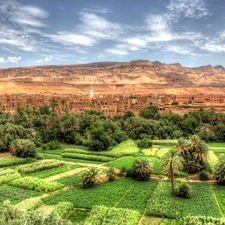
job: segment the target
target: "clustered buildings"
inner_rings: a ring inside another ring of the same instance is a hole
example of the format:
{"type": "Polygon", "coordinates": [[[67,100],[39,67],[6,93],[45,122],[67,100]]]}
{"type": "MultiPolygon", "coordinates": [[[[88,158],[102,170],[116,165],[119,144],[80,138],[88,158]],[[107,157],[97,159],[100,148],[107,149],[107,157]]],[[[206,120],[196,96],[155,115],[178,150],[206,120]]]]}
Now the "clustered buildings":
{"type": "Polygon", "coordinates": [[[119,95],[94,95],[93,90],[90,90],[90,95],[60,94],[54,93],[24,94],[25,93],[17,94],[4,94],[0,95],[0,110],[11,113],[15,112],[17,108],[27,106],[37,108],[46,105],[51,105],[51,100],[55,100],[57,112],[61,114],[66,108],[76,113],[83,112],[86,110],[94,110],[102,112],[107,116],[121,115],[128,111],[132,111],[137,116],[141,110],[151,105],[157,105],[162,113],[174,113],[183,114],[188,112],[198,110],[201,106],[207,110],[212,110],[212,106],[215,111],[225,112],[225,96],[223,95],[208,94],[182,95],[150,94],[145,96],[119,95]]]}

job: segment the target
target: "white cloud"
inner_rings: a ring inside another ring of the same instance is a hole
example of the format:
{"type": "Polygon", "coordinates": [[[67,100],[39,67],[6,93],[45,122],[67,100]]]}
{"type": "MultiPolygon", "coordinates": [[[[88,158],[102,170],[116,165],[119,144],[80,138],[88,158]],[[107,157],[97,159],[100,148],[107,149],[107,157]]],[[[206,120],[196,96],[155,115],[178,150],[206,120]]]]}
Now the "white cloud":
{"type": "Polygon", "coordinates": [[[125,33],[124,32],[123,26],[122,26],[119,24],[110,22],[104,18],[92,13],[82,13],[80,19],[81,23],[79,27],[82,34],[91,36],[91,37],[96,39],[99,40],[103,39],[106,40],[115,40],[119,38],[121,34],[125,33]]]}
{"type": "Polygon", "coordinates": [[[9,57],[5,59],[2,57],[0,57],[0,63],[13,63],[18,64],[19,62],[22,58],[21,56],[19,57],[9,57]]]}
{"type": "Polygon", "coordinates": [[[47,57],[43,60],[46,62],[47,62],[51,61],[53,57],[49,56],[51,57],[47,57]]]}
{"type": "Polygon", "coordinates": [[[127,50],[123,49],[124,50],[120,49],[106,49],[105,51],[112,54],[116,55],[120,55],[123,56],[124,55],[128,55],[128,54],[127,50]]]}
{"type": "Polygon", "coordinates": [[[105,14],[113,12],[112,11],[108,9],[101,7],[90,6],[90,8],[83,8],[83,11],[90,12],[98,13],[105,14]]]}
{"type": "Polygon", "coordinates": [[[92,46],[96,43],[96,40],[93,38],[83,35],[75,33],[64,31],[63,32],[59,32],[56,34],[46,35],[46,37],[48,37],[55,42],[58,42],[62,44],[63,45],[69,45],[67,46],[75,45],[92,46]]]}
{"type": "Polygon", "coordinates": [[[187,18],[199,18],[210,15],[203,0],[172,0],[168,6],[167,7],[168,12],[167,13],[167,17],[170,19],[176,20],[180,18],[180,17],[187,18]]]}
{"type": "Polygon", "coordinates": [[[42,60],[36,60],[36,63],[42,63],[44,61],[42,60]]]}
{"type": "Polygon", "coordinates": [[[13,23],[20,25],[24,25],[32,27],[36,27],[40,28],[42,27],[46,27],[46,23],[45,20],[48,16],[48,13],[46,12],[42,9],[37,7],[31,6],[25,6],[16,1],[12,0],[9,0],[5,1],[0,1],[1,5],[0,6],[0,13],[3,19],[10,21],[13,23]]]}

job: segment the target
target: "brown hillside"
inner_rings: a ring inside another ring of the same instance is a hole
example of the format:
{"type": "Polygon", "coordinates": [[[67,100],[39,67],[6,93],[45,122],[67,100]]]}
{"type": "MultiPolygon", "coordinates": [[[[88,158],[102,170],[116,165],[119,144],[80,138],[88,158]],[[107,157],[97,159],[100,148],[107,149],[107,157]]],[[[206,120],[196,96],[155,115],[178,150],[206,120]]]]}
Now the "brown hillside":
{"type": "Polygon", "coordinates": [[[137,60],[126,63],[106,62],[92,63],[88,64],[70,65],[48,66],[48,65],[36,67],[22,67],[16,68],[0,69],[0,93],[33,93],[44,92],[67,93],[75,93],[80,94],[89,92],[91,85],[96,93],[132,93],[136,94],[159,93],[167,93],[182,94],[206,92],[221,94],[225,92],[225,69],[221,66],[204,66],[196,68],[189,68],[183,67],[179,64],[166,64],[158,62],[152,62],[145,60],[137,60]]]}

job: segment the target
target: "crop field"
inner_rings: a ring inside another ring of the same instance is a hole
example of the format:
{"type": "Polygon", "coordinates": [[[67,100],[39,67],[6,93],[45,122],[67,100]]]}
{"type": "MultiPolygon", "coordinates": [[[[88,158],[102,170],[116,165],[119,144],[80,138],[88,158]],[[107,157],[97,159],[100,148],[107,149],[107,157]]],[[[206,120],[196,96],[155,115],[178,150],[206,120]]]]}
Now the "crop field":
{"type": "MultiPolygon", "coordinates": [[[[139,149],[133,140],[128,140],[106,151],[90,152],[86,146],[61,144],[61,149],[51,150],[45,150],[38,148],[38,152],[42,154],[44,158],[40,160],[26,159],[11,157],[0,158],[0,207],[6,199],[19,208],[34,209],[45,207],[56,212],[64,219],[69,220],[75,224],[104,224],[108,225],[113,224],[112,220],[116,221],[121,224],[126,224],[125,221],[129,220],[131,225],[145,225],[149,224],[154,225],[160,224],[161,218],[168,218],[172,221],[176,218],[178,214],[184,216],[208,216],[216,218],[221,218],[225,217],[225,196],[224,186],[218,186],[217,184],[204,182],[194,182],[189,174],[182,172],[175,173],[176,186],[183,180],[191,186],[191,199],[185,199],[171,196],[171,184],[163,172],[160,159],[178,140],[154,140],[152,148],[144,149],[139,149]],[[116,176],[115,181],[108,181],[107,177],[104,171],[108,167],[113,167],[118,170],[128,169],[132,169],[136,159],[148,159],[152,165],[152,175],[154,179],[150,179],[144,182],[129,178],[116,176]],[[91,188],[86,189],[82,188],[82,178],[83,172],[92,167],[99,168],[100,173],[97,177],[95,185],[91,188]]],[[[209,167],[213,171],[219,155],[225,152],[225,143],[209,143],[210,150],[208,155],[209,167]]]]}

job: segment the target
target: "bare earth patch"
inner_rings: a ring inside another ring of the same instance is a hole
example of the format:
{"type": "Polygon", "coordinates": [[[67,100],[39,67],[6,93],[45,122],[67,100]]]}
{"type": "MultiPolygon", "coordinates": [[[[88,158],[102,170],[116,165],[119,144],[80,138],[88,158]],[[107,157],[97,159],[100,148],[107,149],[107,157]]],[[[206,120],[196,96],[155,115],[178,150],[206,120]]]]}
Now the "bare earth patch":
{"type": "Polygon", "coordinates": [[[5,153],[0,153],[0,158],[8,157],[12,157],[12,154],[8,152],[3,152],[5,153]]]}

